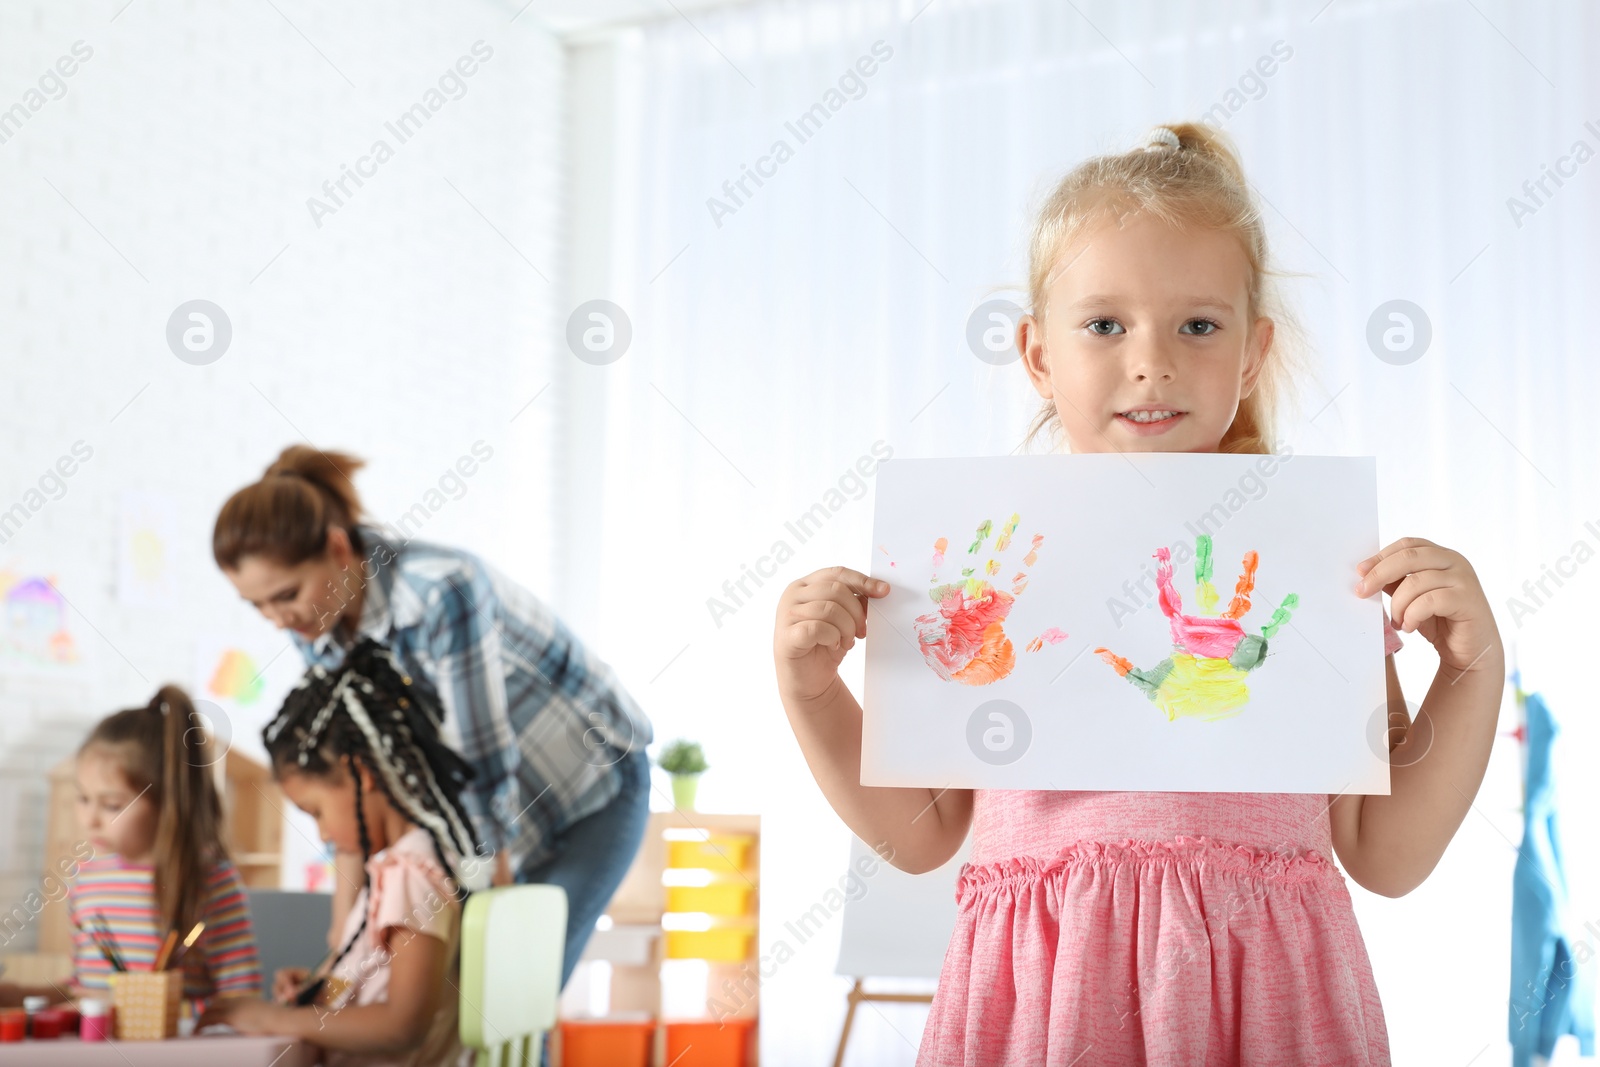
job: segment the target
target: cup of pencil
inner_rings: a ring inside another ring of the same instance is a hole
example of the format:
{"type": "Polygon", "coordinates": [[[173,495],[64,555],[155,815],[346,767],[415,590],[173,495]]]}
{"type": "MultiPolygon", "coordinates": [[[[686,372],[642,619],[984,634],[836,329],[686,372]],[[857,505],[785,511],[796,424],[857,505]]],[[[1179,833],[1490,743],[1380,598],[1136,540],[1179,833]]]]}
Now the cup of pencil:
{"type": "Polygon", "coordinates": [[[161,1040],[177,1036],[184,972],[178,964],[203,931],[205,923],[197,923],[180,945],[175,931],[169,933],[150,970],[130,970],[117,949],[110,929],[103,919],[91,926],[91,936],[112,966],[114,972],[109,976],[117,1040],[161,1040]]]}
{"type": "Polygon", "coordinates": [[[170,969],[155,971],[115,971],[109,978],[115,1014],[115,1032],[118,1040],[159,1040],[176,1037],[183,984],[183,971],[170,969]]]}

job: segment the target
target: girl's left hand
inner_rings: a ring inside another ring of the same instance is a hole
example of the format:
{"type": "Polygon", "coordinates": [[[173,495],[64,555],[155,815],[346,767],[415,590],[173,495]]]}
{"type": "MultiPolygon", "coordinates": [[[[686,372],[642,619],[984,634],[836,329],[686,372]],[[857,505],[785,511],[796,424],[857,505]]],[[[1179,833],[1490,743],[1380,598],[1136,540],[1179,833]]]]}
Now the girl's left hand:
{"type": "Polygon", "coordinates": [[[1398,630],[1421,633],[1435,648],[1443,664],[1461,672],[1492,664],[1500,670],[1498,658],[1485,655],[1500,647],[1500,636],[1488,601],[1473,567],[1461,554],[1421,538],[1407,537],[1396,541],[1356,566],[1361,578],[1357,586],[1358,596],[1369,597],[1381,590],[1390,595],[1390,618],[1398,630]]]}
{"type": "Polygon", "coordinates": [[[270,1034],[287,1032],[288,1015],[297,1009],[246,996],[221,997],[211,1003],[196,1024],[195,1029],[215,1024],[226,1024],[242,1034],[270,1034]]]}

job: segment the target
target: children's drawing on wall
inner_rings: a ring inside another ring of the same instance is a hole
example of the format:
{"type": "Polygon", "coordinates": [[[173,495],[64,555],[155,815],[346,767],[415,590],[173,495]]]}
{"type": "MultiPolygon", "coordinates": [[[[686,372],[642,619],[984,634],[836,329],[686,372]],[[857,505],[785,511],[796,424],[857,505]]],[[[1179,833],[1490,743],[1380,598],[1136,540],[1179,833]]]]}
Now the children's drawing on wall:
{"type": "Polygon", "coordinates": [[[161,494],[129,490],[122,493],[119,501],[117,560],[117,596],[123,603],[147,607],[171,605],[173,597],[174,570],[172,558],[176,524],[176,504],[172,499],[161,494]]]}
{"type": "MultiPolygon", "coordinates": [[[[938,609],[916,617],[914,624],[922,654],[929,667],[942,679],[973,686],[987,685],[1009,675],[1015,666],[1015,647],[1004,626],[1014,603],[1028,585],[1028,569],[1036,564],[1044,536],[1036,533],[1019,563],[1008,563],[1020,516],[1014,512],[999,532],[989,552],[982,552],[993,531],[993,521],[986,519],[978,526],[971,544],[959,559],[959,578],[950,581],[940,577],[947,564],[948,539],[942,536],[934,542],[929,597],[938,609]],[[1003,568],[1017,570],[1009,580],[1009,591],[996,586],[990,579],[999,579],[1003,568]]],[[[1070,635],[1055,627],[1048,627],[1026,644],[1027,652],[1038,652],[1047,644],[1058,644],[1070,635]]]]}
{"type": "Polygon", "coordinates": [[[1196,537],[1195,560],[1195,598],[1200,614],[1186,614],[1172,580],[1174,572],[1170,550],[1164,546],[1155,551],[1160,608],[1170,623],[1174,651],[1153,668],[1144,671],[1104,646],[1095,648],[1096,654],[1161,708],[1170,722],[1184,716],[1209,722],[1236,715],[1250,702],[1247,676],[1266,661],[1268,641],[1288,622],[1300,599],[1289,592],[1258,634],[1247,633],[1240,621],[1251,609],[1260,555],[1254,550],[1245,552],[1233,597],[1222,612],[1216,611],[1220,596],[1213,582],[1213,542],[1209,534],[1196,537]]]}
{"type": "Polygon", "coordinates": [[[0,663],[7,667],[50,671],[73,666],[80,659],[77,643],[71,631],[71,609],[56,587],[52,577],[26,575],[10,569],[0,569],[0,608],[3,612],[0,634],[0,663]]]}
{"type": "Polygon", "coordinates": [[[274,656],[269,646],[257,644],[223,624],[196,641],[192,658],[191,691],[196,694],[195,707],[216,739],[215,751],[224,753],[236,743],[253,752],[260,727],[271,716],[295,671],[289,655],[274,656]],[[280,668],[276,680],[270,670],[274,665],[280,668]]]}
{"type": "Polygon", "coordinates": [[[232,701],[242,706],[250,706],[259,699],[264,689],[259,667],[249,653],[237,648],[226,648],[218,655],[204,691],[215,699],[232,701]]]}

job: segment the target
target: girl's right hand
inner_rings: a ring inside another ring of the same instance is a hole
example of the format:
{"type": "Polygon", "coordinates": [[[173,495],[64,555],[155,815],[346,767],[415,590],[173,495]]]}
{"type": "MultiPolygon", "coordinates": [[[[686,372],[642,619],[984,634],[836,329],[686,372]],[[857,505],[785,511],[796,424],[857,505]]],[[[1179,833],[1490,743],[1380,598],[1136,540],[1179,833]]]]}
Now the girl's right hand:
{"type": "Polygon", "coordinates": [[[310,971],[302,967],[279,968],[274,974],[273,987],[273,1000],[282,1003],[290,1002],[298,993],[310,976],[310,971]]]}
{"type": "Polygon", "coordinates": [[[837,667],[858,638],[866,637],[867,599],[888,595],[889,584],[840,565],[822,569],[795,581],[785,588],[777,607],[774,652],[781,696],[803,703],[823,697],[838,680],[837,667]]]}

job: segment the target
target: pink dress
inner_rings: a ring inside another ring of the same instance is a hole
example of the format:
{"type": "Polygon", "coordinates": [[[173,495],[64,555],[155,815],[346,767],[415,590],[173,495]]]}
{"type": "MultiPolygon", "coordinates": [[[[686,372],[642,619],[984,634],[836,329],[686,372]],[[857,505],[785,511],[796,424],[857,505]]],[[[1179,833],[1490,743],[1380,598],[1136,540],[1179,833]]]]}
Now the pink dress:
{"type": "MultiPolygon", "coordinates": [[[[1333,862],[1327,795],[979,790],[975,794],[971,855],[957,884],[958,917],[919,1051],[917,1067],[1192,1065],[1390,1064],[1382,1006],[1343,876],[1333,862]]],[[[1386,652],[1400,648],[1400,638],[1385,616],[1386,652]]]]}

